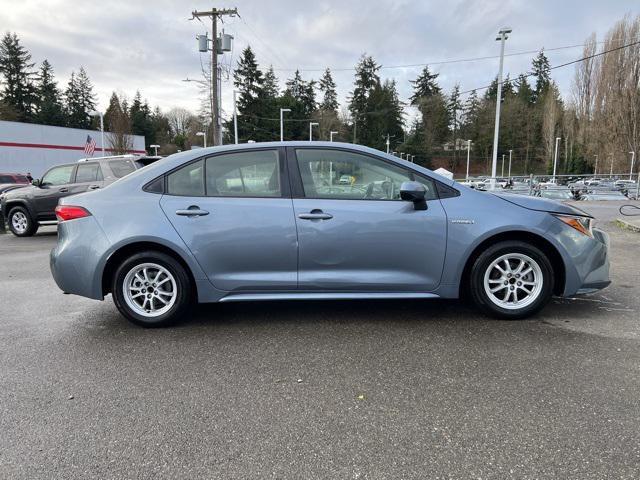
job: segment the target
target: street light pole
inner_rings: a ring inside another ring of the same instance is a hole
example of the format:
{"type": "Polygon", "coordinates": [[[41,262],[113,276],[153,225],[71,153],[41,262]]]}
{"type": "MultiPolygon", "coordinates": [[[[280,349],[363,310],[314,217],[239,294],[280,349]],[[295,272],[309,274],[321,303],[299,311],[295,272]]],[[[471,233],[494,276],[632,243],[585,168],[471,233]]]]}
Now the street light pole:
{"type": "Polygon", "coordinates": [[[330,131],[330,142],[333,142],[333,136],[334,134],[338,134],[340,132],[336,131],[330,131]]]}
{"type": "Polygon", "coordinates": [[[238,144],[238,136],[237,115],[237,95],[238,91],[237,90],[233,90],[233,114],[234,128],[234,132],[235,144],[238,144]]]}
{"type": "Polygon", "coordinates": [[[160,145],[154,144],[149,146],[152,148],[154,148],[154,156],[157,156],[158,154],[158,148],[160,148],[160,145]]]}
{"type": "Polygon", "coordinates": [[[595,159],[594,174],[594,179],[597,175],[598,158],[598,155],[594,155],[595,159]]]}
{"type": "Polygon", "coordinates": [[[283,113],[286,112],[290,112],[291,110],[292,109],[287,109],[281,108],[280,111],[280,134],[281,132],[280,139],[282,143],[284,141],[284,137],[283,118],[283,113]]]}
{"type": "Polygon", "coordinates": [[[466,174],[466,178],[464,179],[468,180],[469,178],[469,172],[470,160],[470,156],[471,140],[467,140],[467,157],[466,174]]]}
{"type": "Polygon", "coordinates": [[[512,151],[514,150],[509,150],[509,158],[508,173],[508,177],[510,180],[511,176],[511,172],[512,158],[512,151]]]}
{"type": "Polygon", "coordinates": [[[504,177],[504,172],[505,156],[507,155],[503,154],[502,155],[502,164],[501,173],[501,177],[504,177]]]}
{"type": "Polygon", "coordinates": [[[203,138],[203,147],[205,148],[207,147],[206,140],[206,133],[201,131],[196,133],[196,136],[202,136],[203,138]]]}
{"type": "Polygon", "coordinates": [[[555,150],[554,157],[553,172],[552,183],[555,183],[556,181],[557,158],[558,152],[558,144],[561,139],[560,137],[556,137],[555,142],[555,150]]]}
{"type": "Polygon", "coordinates": [[[312,130],[313,126],[319,126],[319,123],[317,122],[310,122],[309,127],[309,139],[310,143],[313,139],[313,137],[312,130]]]}
{"type": "MultiPolygon", "coordinates": [[[[635,155],[635,151],[631,151],[633,152],[628,152],[632,155],[631,160],[630,175],[629,180],[632,180],[633,171],[634,165],[635,155]]],[[[640,177],[638,180],[639,180],[640,183],[640,177]]]]}
{"type": "Polygon", "coordinates": [[[498,145],[499,131],[500,113],[502,89],[504,54],[505,42],[508,37],[507,34],[511,33],[512,29],[504,26],[498,33],[496,40],[501,42],[501,51],[500,55],[498,79],[496,105],[496,111],[494,133],[494,137],[492,157],[491,189],[495,189],[495,180],[497,172],[497,161],[498,145]]]}
{"type": "Polygon", "coordinates": [[[615,155],[611,154],[610,171],[610,178],[612,178],[613,174],[613,166],[614,156],[615,155]]]}
{"type": "Polygon", "coordinates": [[[405,152],[400,152],[400,158],[403,159],[404,153],[405,152]]]}
{"type": "Polygon", "coordinates": [[[389,153],[390,143],[390,136],[388,133],[386,136],[386,151],[387,155],[389,153]]]}
{"type": "Polygon", "coordinates": [[[101,141],[101,145],[102,155],[104,158],[105,154],[104,132],[104,116],[102,112],[94,111],[88,113],[91,117],[99,116],[100,120],[101,141]]]}

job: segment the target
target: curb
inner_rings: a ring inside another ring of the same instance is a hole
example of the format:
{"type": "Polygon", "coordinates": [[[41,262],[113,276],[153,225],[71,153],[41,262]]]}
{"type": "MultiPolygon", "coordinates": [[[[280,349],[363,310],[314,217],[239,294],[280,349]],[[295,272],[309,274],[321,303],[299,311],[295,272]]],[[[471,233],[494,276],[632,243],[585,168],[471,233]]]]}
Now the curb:
{"type": "Polygon", "coordinates": [[[627,221],[620,218],[617,218],[614,223],[619,227],[626,230],[638,233],[640,233],[640,226],[638,225],[633,224],[627,221]]]}

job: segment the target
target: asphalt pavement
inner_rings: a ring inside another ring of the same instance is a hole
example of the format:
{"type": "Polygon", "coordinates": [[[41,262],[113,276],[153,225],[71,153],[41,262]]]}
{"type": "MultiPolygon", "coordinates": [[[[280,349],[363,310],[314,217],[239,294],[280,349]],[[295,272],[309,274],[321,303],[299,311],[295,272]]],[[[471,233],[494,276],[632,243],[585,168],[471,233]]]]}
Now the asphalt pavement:
{"type": "Polygon", "coordinates": [[[36,237],[23,239],[0,234],[0,479],[79,478],[340,478],[367,479],[390,478],[558,478],[567,479],[640,478],[640,235],[614,226],[616,203],[579,205],[595,214],[612,237],[612,287],[588,297],[554,300],[541,314],[530,320],[510,322],[487,319],[468,306],[453,301],[395,301],[293,302],[206,305],[198,308],[191,320],[172,329],[146,330],[131,325],[118,314],[109,297],[103,303],[60,293],[48,270],[48,253],[56,240],[54,227],[42,228],[36,237]]]}

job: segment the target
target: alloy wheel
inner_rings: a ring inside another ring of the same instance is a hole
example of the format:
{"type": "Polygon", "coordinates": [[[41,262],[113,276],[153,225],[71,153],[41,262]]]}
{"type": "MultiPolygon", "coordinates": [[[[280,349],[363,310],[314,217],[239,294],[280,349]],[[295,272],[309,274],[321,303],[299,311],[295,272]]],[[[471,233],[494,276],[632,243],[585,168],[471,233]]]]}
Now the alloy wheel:
{"type": "Polygon", "coordinates": [[[137,314],[147,317],[157,317],[169,311],[175,303],[177,298],[177,283],[171,272],[161,265],[154,263],[144,263],[135,266],[129,270],[123,281],[122,289],[126,303],[137,314]]]}
{"type": "Polygon", "coordinates": [[[485,271],[484,280],[484,289],[490,301],[499,307],[510,310],[521,309],[533,303],[541,294],[544,280],[541,268],[538,263],[529,256],[519,253],[509,253],[496,258],[485,271]]]}

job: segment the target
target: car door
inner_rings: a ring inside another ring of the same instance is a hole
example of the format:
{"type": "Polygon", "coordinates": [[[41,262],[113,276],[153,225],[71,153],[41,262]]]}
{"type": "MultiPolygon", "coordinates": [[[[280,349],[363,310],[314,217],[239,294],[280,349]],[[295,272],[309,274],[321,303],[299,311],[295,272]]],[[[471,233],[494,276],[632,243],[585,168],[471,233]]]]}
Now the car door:
{"type": "Polygon", "coordinates": [[[299,242],[299,290],[402,291],[428,292],[434,290],[440,283],[446,249],[447,226],[445,213],[437,196],[435,182],[425,177],[421,177],[401,166],[376,157],[345,149],[315,148],[288,148],[289,172],[293,172],[294,210],[299,242]],[[426,188],[427,210],[416,210],[413,203],[400,200],[400,183],[411,180],[421,182],[426,188]],[[346,184],[339,181],[345,174],[353,178],[352,182],[346,184]]]}
{"type": "Polygon", "coordinates": [[[40,188],[35,189],[33,195],[37,215],[39,219],[51,219],[55,218],[55,208],[60,198],[73,194],[72,187],[76,164],[71,164],[54,167],[47,171],[42,178],[40,188]]]}
{"type": "Polygon", "coordinates": [[[193,254],[215,287],[224,291],[289,290],[297,287],[297,237],[292,205],[285,170],[284,153],[279,149],[270,148],[218,154],[196,160],[166,175],[165,193],[161,200],[162,210],[193,254]]]}
{"type": "Polygon", "coordinates": [[[81,162],[77,166],[74,183],[70,190],[72,194],[98,189],[102,187],[104,178],[100,164],[97,162],[81,162]]]}

